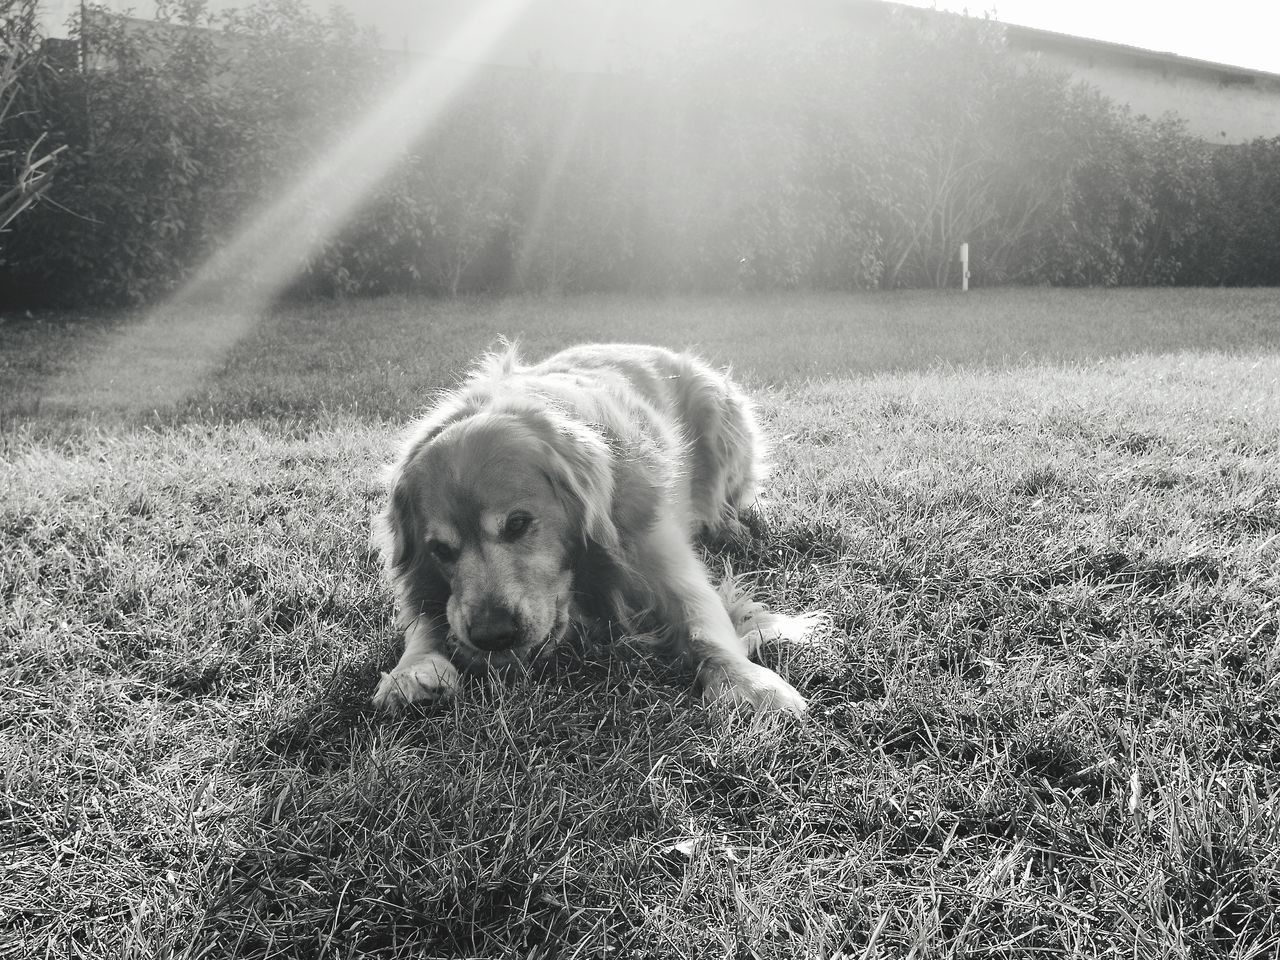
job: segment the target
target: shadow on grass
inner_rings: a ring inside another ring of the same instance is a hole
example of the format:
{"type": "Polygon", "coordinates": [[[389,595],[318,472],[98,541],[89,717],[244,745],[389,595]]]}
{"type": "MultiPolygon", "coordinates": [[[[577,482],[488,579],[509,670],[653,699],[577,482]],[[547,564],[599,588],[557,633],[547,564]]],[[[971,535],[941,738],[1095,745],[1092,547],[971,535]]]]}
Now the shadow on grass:
{"type": "MultiPolygon", "coordinates": [[[[589,937],[609,902],[601,870],[635,881],[660,882],[670,873],[634,842],[659,828],[663,817],[644,788],[656,754],[680,754],[692,736],[664,691],[647,686],[642,672],[621,672],[617,664],[587,663],[549,683],[533,678],[504,683],[488,678],[468,679],[455,702],[412,708],[396,718],[375,717],[366,701],[378,673],[366,663],[336,675],[324,694],[274,725],[256,746],[236,759],[240,778],[258,797],[241,851],[221,866],[223,891],[208,910],[197,939],[219,955],[270,954],[273,943],[305,950],[440,956],[531,955],[589,937]]],[[[624,913],[633,906],[622,899],[615,908],[624,913]]],[[[610,929],[629,926],[612,916],[610,929]]]]}
{"type": "MultiPolygon", "coordinates": [[[[558,651],[549,664],[514,678],[468,677],[454,701],[414,707],[393,718],[376,716],[367,702],[382,664],[352,660],[333,672],[310,698],[274,718],[236,752],[234,766],[244,793],[255,798],[234,851],[212,869],[218,890],[197,933],[196,955],[272,955],[272,951],[407,956],[555,956],[571,944],[594,956],[614,950],[660,956],[715,949],[739,909],[721,868],[733,851],[787,845],[797,802],[827,783],[848,741],[790,718],[752,719],[696,703],[688,673],[659,659],[590,647],[558,651]],[[675,907],[691,898],[707,922],[691,925],[675,907]],[[674,937],[680,947],[655,951],[653,938],[674,937]],[[709,870],[706,890],[697,878],[709,870]]],[[[719,557],[748,556],[746,544],[718,552],[719,557]]]]}

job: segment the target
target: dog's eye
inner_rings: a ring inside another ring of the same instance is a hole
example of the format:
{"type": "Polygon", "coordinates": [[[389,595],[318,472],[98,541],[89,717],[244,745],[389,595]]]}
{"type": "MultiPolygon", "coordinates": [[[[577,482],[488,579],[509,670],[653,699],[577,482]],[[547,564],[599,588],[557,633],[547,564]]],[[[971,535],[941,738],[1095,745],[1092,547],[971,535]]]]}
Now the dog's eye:
{"type": "Polygon", "coordinates": [[[523,512],[515,512],[508,516],[504,525],[502,533],[504,538],[510,540],[518,539],[528,531],[533,520],[532,516],[523,512]]]}
{"type": "Polygon", "coordinates": [[[429,550],[436,559],[440,562],[446,564],[454,562],[457,557],[457,551],[453,546],[438,540],[430,540],[427,545],[429,550]]]}

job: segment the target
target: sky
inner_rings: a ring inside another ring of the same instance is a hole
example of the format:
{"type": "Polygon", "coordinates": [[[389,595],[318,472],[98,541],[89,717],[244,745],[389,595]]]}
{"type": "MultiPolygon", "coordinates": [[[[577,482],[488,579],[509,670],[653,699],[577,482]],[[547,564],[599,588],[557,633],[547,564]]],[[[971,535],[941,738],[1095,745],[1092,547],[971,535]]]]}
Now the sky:
{"type": "Polygon", "coordinates": [[[968,2],[949,0],[903,0],[914,6],[980,14],[993,9],[999,21],[1136,46],[1280,74],[1280,0],[1221,0],[1193,2],[1138,0],[995,0],[968,2]]]}
{"type": "MultiPolygon", "coordinates": [[[[1211,3],[1167,0],[903,0],[912,5],[980,14],[994,11],[997,20],[1157,50],[1280,74],[1280,0],[1215,0],[1211,3]]],[[[627,18],[643,17],[651,23],[666,17],[675,28],[693,26],[699,11],[718,11],[739,22],[750,7],[753,21],[767,25],[770,7],[794,14],[808,3],[824,11],[827,23],[841,0],[529,0],[543,15],[526,15],[514,31],[527,40],[522,50],[510,45],[511,58],[522,57],[544,40],[563,46],[567,37],[602,38],[617,52],[626,44],[628,28],[619,28],[615,14],[601,11],[625,9],[627,18]]],[[[474,6],[474,0],[346,0],[345,7],[377,28],[384,46],[426,50],[431,37],[443,35],[474,6]]],[[[78,5],[78,0],[44,0],[52,34],[60,35],[59,26],[78,5]]],[[[154,0],[106,0],[107,7],[148,17],[154,11],[154,0]]],[[[209,0],[213,9],[244,5],[244,0],[209,0]]],[[[306,0],[315,10],[328,10],[332,0],[306,0]]]]}

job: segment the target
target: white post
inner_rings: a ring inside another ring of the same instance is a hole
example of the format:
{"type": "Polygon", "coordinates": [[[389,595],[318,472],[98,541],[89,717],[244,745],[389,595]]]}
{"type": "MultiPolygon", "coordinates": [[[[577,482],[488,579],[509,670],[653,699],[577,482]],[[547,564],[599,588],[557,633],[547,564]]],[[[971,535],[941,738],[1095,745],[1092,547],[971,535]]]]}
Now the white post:
{"type": "Polygon", "coordinates": [[[969,280],[970,276],[969,269],[969,244],[965,242],[960,245],[961,280],[962,278],[962,292],[967,292],[969,287],[969,280]]]}

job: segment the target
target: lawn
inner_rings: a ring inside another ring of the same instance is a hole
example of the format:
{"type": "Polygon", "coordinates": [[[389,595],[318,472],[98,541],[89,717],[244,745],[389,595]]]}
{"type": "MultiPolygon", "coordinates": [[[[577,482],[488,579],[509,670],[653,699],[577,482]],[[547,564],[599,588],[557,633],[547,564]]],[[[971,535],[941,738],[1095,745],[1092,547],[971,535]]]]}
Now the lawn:
{"type": "Polygon", "coordinates": [[[1280,951],[1280,312],[1274,291],[1011,291],[648,301],[617,298],[436,303],[395,300],[281,307],[264,318],[231,317],[211,308],[156,317],[8,317],[0,337],[0,957],[1003,957],[1274,958],[1280,951]],[[766,652],[813,706],[806,719],[755,719],[704,708],[677,671],[594,651],[518,681],[469,681],[458,700],[386,720],[366,705],[376,677],[397,655],[389,597],[366,537],[381,495],[377,477],[406,420],[501,334],[518,337],[532,356],[583,339],[645,340],[695,348],[751,386],[775,446],[772,524],[758,540],[707,556],[781,611],[829,610],[822,644],[766,652]]]}

